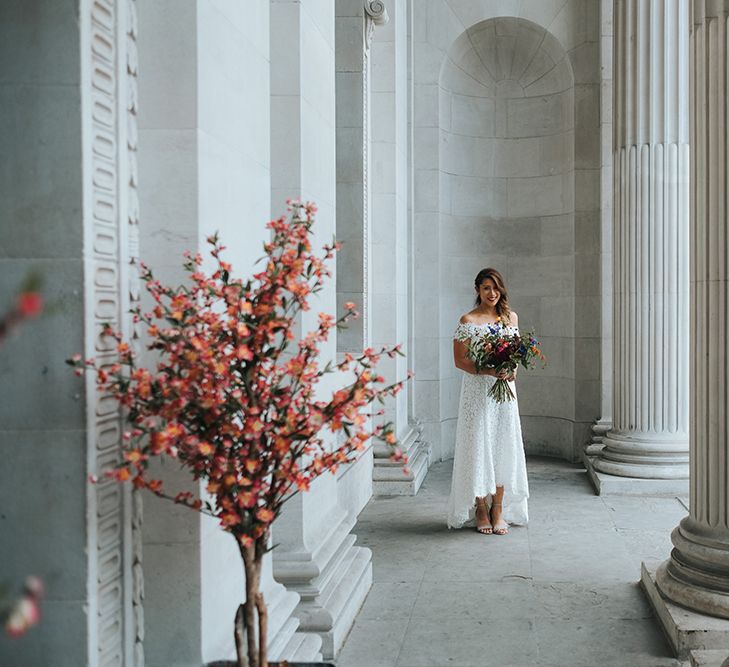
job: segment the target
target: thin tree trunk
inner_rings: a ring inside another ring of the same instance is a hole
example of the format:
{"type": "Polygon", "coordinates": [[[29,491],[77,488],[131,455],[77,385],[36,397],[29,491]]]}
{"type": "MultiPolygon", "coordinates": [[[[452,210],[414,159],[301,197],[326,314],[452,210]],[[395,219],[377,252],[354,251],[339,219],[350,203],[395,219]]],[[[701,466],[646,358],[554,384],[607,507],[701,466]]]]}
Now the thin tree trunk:
{"type": "Polygon", "coordinates": [[[246,651],[244,620],[244,605],[240,603],[235,618],[235,638],[236,652],[238,663],[238,667],[250,667],[249,664],[246,651]]]}
{"type": "MultiPolygon", "coordinates": [[[[260,590],[256,593],[255,602],[258,613],[259,625],[259,651],[260,663],[259,667],[268,667],[267,641],[268,623],[268,613],[263,594],[260,590]]],[[[269,537],[267,533],[264,537],[256,541],[255,546],[255,558],[258,565],[258,569],[259,583],[263,559],[267,551],[269,537]]]]}
{"type": "Polygon", "coordinates": [[[256,607],[258,612],[259,626],[259,645],[260,667],[268,667],[267,648],[267,633],[268,617],[267,608],[264,599],[263,593],[259,592],[256,598],[256,607]]]}
{"type": "Polygon", "coordinates": [[[249,667],[266,667],[268,666],[259,662],[258,642],[265,643],[265,638],[257,637],[256,608],[256,601],[259,593],[261,566],[261,560],[257,556],[255,546],[247,547],[241,546],[241,552],[244,562],[246,578],[246,598],[243,615],[247,642],[247,648],[249,667]]]}

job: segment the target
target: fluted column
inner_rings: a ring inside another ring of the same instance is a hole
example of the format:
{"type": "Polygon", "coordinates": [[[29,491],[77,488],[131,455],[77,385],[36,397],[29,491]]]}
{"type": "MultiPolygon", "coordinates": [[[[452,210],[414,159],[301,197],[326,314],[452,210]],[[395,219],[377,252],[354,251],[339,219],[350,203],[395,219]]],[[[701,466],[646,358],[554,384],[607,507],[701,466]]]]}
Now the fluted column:
{"type": "Polygon", "coordinates": [[[614,121],[614,303],[613,425],[603,440],[605,447],[593,464],[598,471],[624,477],[670,479],[688,478],[688,303],[689,298],[688,265],[689,157],[688,134],[688,56],[689,0],[615,0],[614,121]]]}
{"type": "Polygon", "coordinates": [[[729,149],[726,126],[729,66],[728,38],[729,0],[695,0],[692,40],[691,137],[693,147],[691,223],[691,428],[690,513],[672,533],[674,548],[669,559],[658,570],[656,580],[662,593],[679,604],[709,615],[729,618],[729,415],[728,409],[729,361],[727,353],[729,290],[729,218],[726,199],[729,188],[729,149]]]}

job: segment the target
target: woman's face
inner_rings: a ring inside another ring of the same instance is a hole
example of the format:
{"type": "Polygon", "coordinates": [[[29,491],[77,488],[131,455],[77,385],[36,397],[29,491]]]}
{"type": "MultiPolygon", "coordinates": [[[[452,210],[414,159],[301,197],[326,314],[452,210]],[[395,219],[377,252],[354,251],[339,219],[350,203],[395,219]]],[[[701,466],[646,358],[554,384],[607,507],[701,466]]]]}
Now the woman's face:
{"type": "Polygon", "coordinates": [[[478,292],[482,304],[495,308],[500,298],[501,294],[492,278],[487,278],[480,284],[478,292]]]}

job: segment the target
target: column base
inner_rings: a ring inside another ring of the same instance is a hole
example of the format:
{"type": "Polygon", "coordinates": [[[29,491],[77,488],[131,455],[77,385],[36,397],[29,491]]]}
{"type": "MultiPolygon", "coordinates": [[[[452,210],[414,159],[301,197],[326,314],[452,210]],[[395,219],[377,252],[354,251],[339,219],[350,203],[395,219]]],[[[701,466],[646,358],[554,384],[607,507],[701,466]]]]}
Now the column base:
{"type": "Polygon", "coordinates": [[[656,586],[657,567],[641,563],[641,585],[676,655],[679,660],[689,660],[691,652],[708,651],[722,651],[725,659],[729,654],[729,620],[706,615],[682,607],[665,598],[656,586]]]}
{"type": "Polygon", "coordinates": [[[589,479],[597,495],[671,496],[687,496],[689,492],[689,479],[655,479],[640,477],[628,477],[609,474],[597,469],[595,464],[598,457],[585,455],[583,459],[589,479]]]}
{"type": "Polygon", "coordinates": [[[670,558],[662,563],[656,574],[657,584],[664,596],[678,604],[701,613],[729,620],[729,542],[725,541],[725,534],[720,530],[715,537],[709,529],[686,516],[672,532],[671,539],[674,546],[670,558]]]}
{"type": "Polygon", "coordinates": [[[594,456],[599,454],[602,450],[604,446],[603,440],[605,435],[612,427],[612,422],[608,420],[598,420],[592,427],[592,437],[591,442],[586,445],[583,452],[583,461],[585,456],[594,456]]]}
{"type": "Polygon", "coordinates": [[[300,620],[292,615],[299,602],[299,596],[290,591],[280,584],[271,580],[272,585],[265,586],[270,590],[264,592],[268,606],[269,618],[269,641],[268,651],[271,660],[306,661],[318,660],[321,656],[320,650],[321,644],[321,639],[318,635],[300,632],[300,620]]]}
{"type": "Polygon", "coordinates": [[[591,456],[598,456],[603,449],[604,445],[601,440],[597,443],[593,437],[592,442],[588,443],[583,450],[582,457],[584,463],[586,457],[591,456]]]}
{"type": "Polygon", "coordinates": [[[650,434],[617,432],[612,430],[603,435],[603,448],[593,462],[593,467],[600,472],[611,475],[632,478],[689,480],[689,452],[688,435],[685,441],[650,434]]]}
{"type": "Polygon", "coordinates": [[[404,495],[412,496],[416,495],[426,476],[431,463],[431,446],[422,439],[422,429],[416,425],[411,428],[402,440],[401,451],[408,456],[408,464],[389,460],[390,450],[385,445],[375,444],[374,449],[373,488],[373,494],[377,496],[404,495]],[[408,472],[403,472],[406,467],[408,472]]]}
{"type": "Polygon", "coordinates": [[[315,553],[281,554],[278,559],[274,549],[274,577],[289,589],[299,594],[301,599],[293,614],[300,620],[299,632],[317,634],[321,639],[321,654],[325,660],[334,659],[339,652],[372,585],[372,552],[367,548],[353,546],[357,538],[349,532],[353,526],[346,518],[346,513],[332,517],[331,523],[334,527],[319,549],[315,553]]]}
{"type": "Polygon", "coordinates": [[[729,667],[729,657],[727,657],[727,651],[723,650],[694,650],[689,653],[691,667],[729,667]]]}

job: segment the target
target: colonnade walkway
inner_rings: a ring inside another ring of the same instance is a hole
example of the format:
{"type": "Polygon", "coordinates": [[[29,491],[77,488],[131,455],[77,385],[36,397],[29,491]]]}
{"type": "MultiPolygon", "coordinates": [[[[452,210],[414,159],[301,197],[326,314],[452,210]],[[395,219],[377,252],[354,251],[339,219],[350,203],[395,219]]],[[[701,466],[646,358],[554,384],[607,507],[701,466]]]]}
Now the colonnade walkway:
{"type": "Polygon", "coordinates": [[[541,457],[528,460],[530,488],[529,527],[512,527],[508,536],[483,536],[470,529],[450,531],[445,527],[445,508],[450,484],[451,462],[434,464],[418,496],[374,498],[364,510],[355,530],[359,543],[373,550],[374,584],[337,661],[338,667],[639,667],[679,667],[638,585],[641,561],[663,561],[671,549],[670,532],[687,512],[687,498],[595,497],[582,467],[541,457]]]}

